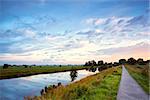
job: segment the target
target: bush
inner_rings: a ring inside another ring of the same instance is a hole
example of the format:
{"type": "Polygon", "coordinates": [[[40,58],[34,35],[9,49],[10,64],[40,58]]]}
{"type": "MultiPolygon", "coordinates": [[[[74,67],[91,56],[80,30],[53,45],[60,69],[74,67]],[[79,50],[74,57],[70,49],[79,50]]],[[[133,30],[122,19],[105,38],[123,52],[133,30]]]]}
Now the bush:
{"type": "Polygon", "coordinates": [[[135,59],[131,57],[132,58],[129,58],[127,62],[129,62],[127,63],[133,65],[136,64],[136,60],[135,59]]]}
{"type": "Polygon", "coordinates": [[[119,63],[118,62],[114,62],[113,66],[116,67],[114,66],[119,66],[119,63]]]}
{"type": "Polygon", "coordinates": [[[98,61],[98,65],[103,65],[104,64],[103,60],[99,60],[101,61],[98,61]]]}
{"type": "Polygon", "coordinates": [[[8,64],[4,64],[3,67],[3,69],[6,69],[10,66],[8,64]]]}
{"type": "Polygon", "coordinates": [[[126,63],[126,59],[120,59],[119,62],[119,64],[125,64],[126,63]]]}
{"type": "Polygon", "coordinates": [[[145,65],[145,63],[142,58],[139,58],[137,61],[138,64],[141,65],[145,65]]]}
{"type": "Polygon", "coordinates": [[[29,66],[27,65],[22,65],[26,68],[29,66]]]}

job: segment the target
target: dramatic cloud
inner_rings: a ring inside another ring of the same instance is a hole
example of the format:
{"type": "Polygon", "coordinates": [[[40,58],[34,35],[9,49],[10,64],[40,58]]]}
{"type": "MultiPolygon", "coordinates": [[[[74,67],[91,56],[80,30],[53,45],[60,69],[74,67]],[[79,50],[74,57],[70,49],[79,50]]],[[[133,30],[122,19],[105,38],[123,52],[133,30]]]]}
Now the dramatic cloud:
{"type": "Polygon", "coordinates": [[[85,61],[94,59],[96,60],[103,59],[106,61],[115,61],[120,58],[126,58],[131,56],[136,57],[142,57],[147,59],[149,54],[148,54],[150,30],[148,29],[150,25],[148,18],[149,10],[147,10],[147,2],[140,2],[140,5],[136,2],[130,2],[133,6],[129,5],[125,5],[119,4],[125,8],[123,9],[115,5],[111,5],[111,3],[92,2],[90,4],[86,2],[81,6],[79,2],[78,4],[69,2],[70,3],[59,3],[55,2],[54,4],[49,1],[41,0],[37,2],[31,0],[31,4],[24,1],[17,5],[15,1],[10,3],[2,2],[4,3],[2,7],[4,9],[2,13],[3,15],[3,21],[1,17],[0,19],[2,23],[0,26],[0,63],[19,63],[56,64],[83,64],[85,61]]]}
{"type": "Polygon", "coordinates": [[[127,54],[131,52],[139,51],[146,52],[148,53],[150,45],[149,43],[145,43],[141,42],[142,43],[139,43],[135,45],[123,47],[114,48],[110,48],[98,50],[98,52],[102,52],[102,53],[107,55],[120,54],[127,54]]]}

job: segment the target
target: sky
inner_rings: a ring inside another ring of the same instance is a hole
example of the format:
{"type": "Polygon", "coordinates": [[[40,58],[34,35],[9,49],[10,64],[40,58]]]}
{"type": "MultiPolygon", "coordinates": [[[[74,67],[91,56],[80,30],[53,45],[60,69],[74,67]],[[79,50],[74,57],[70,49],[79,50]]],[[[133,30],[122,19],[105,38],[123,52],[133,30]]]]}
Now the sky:
{"type": "Polygon", "coordinates": [[[150,11],[149,4],[149,0],[60,0],[62,1],[54,0],[0,0],[0,64],[8,63],[9,64],[83,64],[87,61],[92,60],[103,60],[108,62],[112,62],[117,61],[122,58],[129,59],[127,58],[133,57],[137,59],[142,58],[145,60],[150,59],[150,30],[149,28],[150,22],[148,19],[150,11]]]}

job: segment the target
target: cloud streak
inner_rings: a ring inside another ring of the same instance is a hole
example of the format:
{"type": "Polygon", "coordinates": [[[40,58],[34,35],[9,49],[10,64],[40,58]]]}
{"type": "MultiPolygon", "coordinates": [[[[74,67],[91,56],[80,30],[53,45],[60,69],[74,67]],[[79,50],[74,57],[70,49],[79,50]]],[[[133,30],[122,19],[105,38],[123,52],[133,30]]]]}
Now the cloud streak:
{"type": "MultiPolygon", "coordinates": [[[[57,10],[55,7],[53,8],[54,5],[49,6],[50,4],[38,5],[35,6],[33,1],[33,4],[24,4],[30,8],[32,8],[31,11],[26,7],[19,13],[15,12],[11,12],[11,9],[18,9],[18,4],[17,6],[5,4],[4,11],[3,13],[5,13],[11,17],[5,17],[3,22],[0,26],[0,63],[8,62],[19,63],[25,62],[43,64],[49,63],[50,64],[56,64],[60,63],[67,64],[72,64],[76,63],[81,64],[88,60],[92,60],[93,59],[97,60],[102,59],[112,61],[117,59],[121,57],[124,58],[128,57],[131,55],[137,57],[141,56],[147,58],[148,51],[149,45],[148,43],[150,42],[148,38],[150,36],[149,25],[148,17],[149,11],[145,11],[145,6],[138,5],[144,12],[137,11],[139,12],[132,14],[136,10],[130,6],[122,10],[130,9],[128,12],[132,13],[124,16],[124,14],[120,15],[114,14],[113,16],[109,15],[110,11],[106,8],[111,4],[106,3],[105,5],[102,5],[100,1],[97,5],[99,6],[85,3],[84,9],[78,5],[80,13],[71,7],[73,6],[77,7],[77,5],[75,4],[68,5],[61,9],[62,4],[57,4],[57,10]],[[5,8],[6,6],[11,7],[10,12],[5,8]],[[32,15],[28,15],[25,10],[28,9],[28,13],[34,14],[32,15]],[[100,9],[101,5],[105,8],[100,9]],[[145,51],[145,54],[141,53],[145,51]],[[49,7],[52,7],[50,10],[49,7]],[[62,10],[62,12],[58,12],[62,10]],[[64,11],[65,13],[61,13],[64,11]]],[[[121,8],[118,12],[122,11],[121,8]]],[[[112,8],[113,11],[116,8],[112,8]]]]}

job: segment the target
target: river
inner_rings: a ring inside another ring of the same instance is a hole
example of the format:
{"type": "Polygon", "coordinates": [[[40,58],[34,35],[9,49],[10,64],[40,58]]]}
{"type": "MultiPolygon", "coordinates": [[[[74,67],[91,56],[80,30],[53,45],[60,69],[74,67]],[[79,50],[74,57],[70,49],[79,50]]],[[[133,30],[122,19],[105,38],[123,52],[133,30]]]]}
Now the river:
{"type": "MultiPolygon", "coordinates": [[[[6,79],[0,80],[0,100],[23,100],[24,98],[24,96],[31,96],[40,95],[40,91],[46,86],[56,84],[59,82],[60,82],[64,85],[71,83],[70,72],[71,71],[66,71],[68,72],[62,72],[47,74],[43,74],[35,75],[24,77],[10,79],[6,79]]],[[[92,75],[98,72],[99,71],[94,72],[90,72],[85,70],[78,70],[77,72],[78,74],[75,80],[76,81],[77,81],[87,76],[92,75]]]]}

